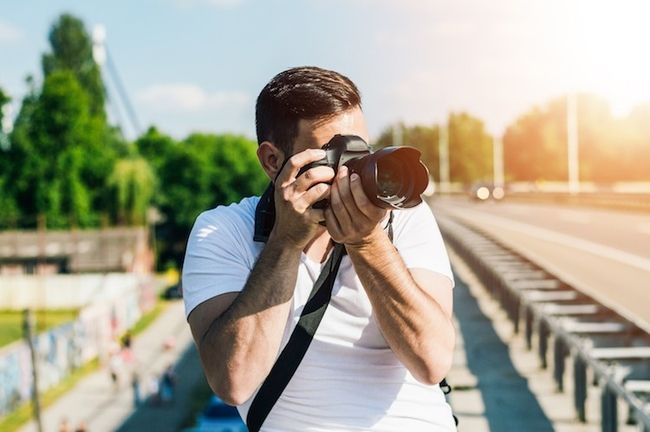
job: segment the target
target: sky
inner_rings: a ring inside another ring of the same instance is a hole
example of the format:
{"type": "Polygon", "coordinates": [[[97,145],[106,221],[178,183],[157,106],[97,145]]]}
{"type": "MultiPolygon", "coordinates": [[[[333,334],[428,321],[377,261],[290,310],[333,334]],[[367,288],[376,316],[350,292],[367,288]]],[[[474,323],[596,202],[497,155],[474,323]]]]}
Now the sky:
{"type": "MultiPolygon", "coordinates": [[[[277,73],[292,66],[315,65],[339,71],[352,79],[360,89],[372,139],[394,123],[427,124],[444,122],[449,112],[467,111],[483,120],[489,133],[502,134],[506,127],[531,108],[572,91],[590,91],[608,99],[615,114],[624,115],[636,105],[650,101],[650,58],[647,47],[650,36],[650,2],[643,0],[329,0],[115,0],[111,1],[29,0],[0,0],[0,86],[18,102],[27,90],[23,78],[30,73],[40,79],[40,55],[48,49],[47,32],[59,13],[69,12],[83,19],[90,30],[98,24],[106,29],[106,45],[143,128],[152,125],[179,138],[193,131],[242,133],[254,139],[254,105],[258,92],[277,73]]],[[[109,98],[116,99],[115,87],[109,86],[109,98]]],[[[125,125],[127,136],[133,137],[135,132],[125,125]]],[[[113,106],[108,107],[111,117],[117,120],[113,106]]]]}

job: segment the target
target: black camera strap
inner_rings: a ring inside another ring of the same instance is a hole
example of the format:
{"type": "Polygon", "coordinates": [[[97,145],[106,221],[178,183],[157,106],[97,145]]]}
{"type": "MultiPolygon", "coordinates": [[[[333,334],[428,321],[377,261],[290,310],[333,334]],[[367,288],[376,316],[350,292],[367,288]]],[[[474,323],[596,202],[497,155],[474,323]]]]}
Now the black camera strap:
{"type": "Polygon", "coordinates": [[[258,432],[266,418],[293,376],[304,356],[314,336],[331,299],[332,291],[340,263],[345,252],[344,245],[335,243],[334,250],[322,270],[311,292],[298,322],[288,341],[256,395],[249,409],[246,421],[247,426],[250,432],[258,432]]]}
{"type": "MultiPolygon", "coordinates": [[[[324,266],[311,291],[298,322],[287,343],[276,360],[271,370],[261,386],[252,402],[247,415],[246,422],[249,432],[258,432],[265,420],[298,368],[308,349],[329,304],[335,280],[343,257],[346,253],[344,245],[335,242],[333,251],[324,266]]],[[[271,185],[263,195],[256,209],[255,232],[255,241],[265,242],[273,226],[274,215],[273,189],[271,185]]],[[[393,242],[393,213],[392,210],[387,224],[389,238],[393,242]]]]}

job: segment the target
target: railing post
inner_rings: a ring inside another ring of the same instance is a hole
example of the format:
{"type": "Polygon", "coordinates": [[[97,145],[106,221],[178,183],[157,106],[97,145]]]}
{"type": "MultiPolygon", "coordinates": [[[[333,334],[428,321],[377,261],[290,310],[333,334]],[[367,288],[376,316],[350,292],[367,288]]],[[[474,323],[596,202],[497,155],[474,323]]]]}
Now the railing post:
{"type": "Polygon", "coordinates": [[[520,321],[521,303],[519,297],[520,296],[515,296],[513,300],[513,316],[514,332],[515,334],[519,334],[520,321]]]}
{"type": "Polygon", "coordinates": [[[601,428],[602,432],[616,432],[618,424],[617,413],[617,399],[615,394],[611,391],[606,383],[602,386],[601,401],[601,428]]]}
{"type": "Polygon", "coordinates": [[[587,387],[586,364],[580,356],[576,354],[574,358],[574,403],[578,419],[582,422],[586,422],[585,402],[587,395],[587,387]]]}
{"type": "Polygon", "coordinates": [[[532,349],[532,340],[533,324],[533,320],[532,305],[524,305],[525,323],[525,332],[526,346],[529,351],[532,349]]]}
{"type": "Polygon", "coordinates": [[[538,335],[539,339],[539,358],[543,369],[547,368],[547,358],[548,341],[549,331],[547,323],[545,322],[543,318],[540,318],[538,327],[539,327],[538,335]]]}
{"type": "Polygon", "coordinates": [[[554,342],[554,377],[556,381],[558,390],[562,393],[564,389],[563,386],[563,378],[564,374],[565,364],[566,349],[564,341],[559,337],[555,335],[554,342]]]}

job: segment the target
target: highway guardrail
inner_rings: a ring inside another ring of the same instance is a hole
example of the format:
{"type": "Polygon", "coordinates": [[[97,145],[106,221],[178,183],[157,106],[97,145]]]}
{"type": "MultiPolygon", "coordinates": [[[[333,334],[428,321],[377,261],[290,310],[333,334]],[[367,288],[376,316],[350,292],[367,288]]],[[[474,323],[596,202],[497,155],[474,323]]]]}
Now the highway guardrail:
{"type": "Polygon", "coordinates": [[[499,303],[514,326],[515,334],[523,331],[528,349],[533,349],[534,341],[542,368],[548,368],[549,352],[552,348],[553,377],[559,391],[565,391],[565,371],[568,358],[573,366],[573,398],[577,418],[584,423],[587,417],[585,407],[589,389],[587,373],[591,372],[594,384],[600,387],[601,425],[604,432],[618,431],[619,422],[618,401],[624,401],[629,408],[627,422],[637,424],[642,431],[650,432],[650,334],[611,309],[604,306],[591,297],[574,288],[543,268],[478,229],[468,227],[447,214],[438,214],[437,219],[446,242],[469,266],[490,293],[499,303]]]}

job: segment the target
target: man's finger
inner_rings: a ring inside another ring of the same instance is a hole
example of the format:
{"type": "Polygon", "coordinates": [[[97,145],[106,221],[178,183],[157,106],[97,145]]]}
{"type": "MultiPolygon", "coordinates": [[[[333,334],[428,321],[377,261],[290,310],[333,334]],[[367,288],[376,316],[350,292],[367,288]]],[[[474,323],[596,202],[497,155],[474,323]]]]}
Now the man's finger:
{"type": "Polygon", "coordinates": [[[358,209],[369,219],[373,219],[373,210],[375,210],[374,206],[367,197],[361,183],[360,178],[357,173],[353,173],[350,177],[350,188],[352,197],[358,209]]]}
{"type": "Polygon", "coordinates": [[[340,241],[343,237],[342,230],[331,208],[327,208],[324,212],[324,215],[327,229],[331,237],[336,241],[340,241]]]}
{"type": "Polygon", "coordinates": [[[338,188],[337,190],[344,208],[347,210],[347,214],[349,215],[351,223],[359,222],[359,219],[366,216],[358,209],[350,190],[351,185],[350,184],[349,170],[345,167],[341,167],[340,174],[337,179],[336,184],[338,188]]]}
{"type": "Polygon", "coordinates": [[[298,176],[296,180],[292,185],[294,192],[300,194],[308,190],[317,183],[323,183],[330,182],[334,177],[334,170],[328,166],[317,166],[306,171],[302,174],[298,176]]]}
{"type": "Polygon", "coordinates": [[[329,197],[331,190],[331,186],[325,183],[320,183],[307,190],[300,198],[301,204],[306,208],[310,207],[316,202],[329,197]]]}
{"type": "Polygon", "coordinates": [[[295,179],[297,174],[302,167],[310,163],[321,159],[326,156],[326,152],[321,149],[308,149],[290,157],[275,181],[281,185],[285,185],[288,183],[292,183],[295,179]]]}
{"type": "Polygon", "coordinates": [[[342,200],[340,189],[339,178],[332,186],[330,193],[330,207],[338,222],[339,222],[339,226],[343,229],[352,229],[352,221],[351,217],[342,200]]]}

